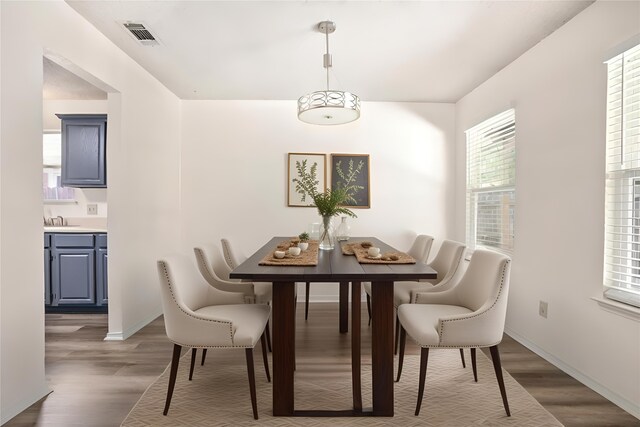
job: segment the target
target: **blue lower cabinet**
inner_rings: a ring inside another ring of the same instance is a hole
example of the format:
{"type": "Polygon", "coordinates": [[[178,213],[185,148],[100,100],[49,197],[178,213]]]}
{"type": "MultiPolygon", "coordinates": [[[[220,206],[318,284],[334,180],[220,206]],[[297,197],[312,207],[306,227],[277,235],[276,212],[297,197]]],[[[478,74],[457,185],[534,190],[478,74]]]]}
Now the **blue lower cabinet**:
{"type": "Polygon", "coordinates": [[[108,281],[108,270],[107,266],[108,258],[108,253],[106,248],[97,248],[96,273],[96,277],[97,281],[96,286],[97,294],[97,298],[96,305],[107,305],[108,301],[108,289],[107,285],[108,281]]]}
{"type": "Polygon", "coordinates": [[[96,304],[95,269],[95,249],[73,248],[54,248],[52,251],[52,292],[53,296],[52,301],[53,306],[65,305],[96,304]]]}
{"type": "Polygon", "coordinates": [[[49,233],[45,233],[44,236],[44,295],[45,305],[47,306],[51,304],[51,255],[50,246],[51,236],[49,233]]]}
{"type": "Polygon", "coordinates": [[[53,233],[45,236],[45,304],[51,311],[69,309],[77,312],[84,311],[106,311],[108,298],[107,287],[107,257],[106,234],[72,233],[53,233]]]}
{"type": "Polygon", "coordinates": [[[51,253],[50,249],[46,248],[44,250],[44,256],[45,290],[44,297],[45,301],[45,305],[51,305],[51,253]]]}

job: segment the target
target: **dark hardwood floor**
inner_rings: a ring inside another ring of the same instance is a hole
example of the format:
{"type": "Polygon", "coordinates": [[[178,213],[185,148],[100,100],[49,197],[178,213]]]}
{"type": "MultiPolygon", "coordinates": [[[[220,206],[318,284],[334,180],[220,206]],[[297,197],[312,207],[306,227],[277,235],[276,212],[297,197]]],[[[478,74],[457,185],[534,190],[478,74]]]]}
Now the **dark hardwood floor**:
{"type": "MultiPolygon", "coordinates": [[[[5,427],[41,426],[82,427],[119,426],[146,388],[160,375],[170,362],[172,345],[166,338],[162,317],[157,319],[123,343],[102,341],[107,331],[107,315],[61,314],[46,314],[46,377],[53,392],[7,423],[5,427]]],[[[640,426],[640,421],[542,359],[506,335],[500,348],[504,368],[557,419],[567,426],[640,426]]],[[[337,374],[350,375],[350,334],[338,334],[338,305],[328,303],[311,304],[308,322],[304,320],[304,304],[299,304],[297,313],[296,352],[309,360],[307,369],[313,369],[313,363],[334,363],[337,374]]],[[[366,305],[363,303],[362,338],[363,361],[370,364],[370,329],[367,325],[366,305]]],[[[419,348],[407,339],[407,354],[419,354],[419,348]]],[[[228,351],[228,357],[243,361],[235,351],[228,351]]]]}

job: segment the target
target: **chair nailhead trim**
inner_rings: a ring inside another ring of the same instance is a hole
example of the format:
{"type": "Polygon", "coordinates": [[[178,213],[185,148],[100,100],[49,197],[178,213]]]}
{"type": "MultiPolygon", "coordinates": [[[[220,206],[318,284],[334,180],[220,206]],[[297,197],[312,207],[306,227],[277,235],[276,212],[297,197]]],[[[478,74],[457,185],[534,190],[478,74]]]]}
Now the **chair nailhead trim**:
{"type": "Polygon", "coordinates": [[[236,267],[233,262],[230,255],[230,248],[227,241],[226,240],[222,240],[223,252],[224,257],[226,262],[229,267],[234,268],[236,267]]]}
{"type": "Polygon", "coordinates": [[[201,345],[195,346],[191,344],[186,344],[172,340],[170,341],[176,344],[180,345],[184,347],[195,348],[205,348],[210,349],[208,348],[214,349],[212,348],[219,349],[229,349],[250,348],[255,348],[255,344],[252,346],[207,346],[201,345]]]}
{"type": "MultiPolygon", "coordinates": [[[[173,292],[173,288],[167,268],[167,263],[164,261],[160,261],[164,272],[167,283],[169,286],[169,290],[174,301],[179,309],[188,316],[198,320],[205,321],[214,322],[212,323],[229,324],[230,339],[232,344],[231,347],[234,347],[233,342],[233,324],[230,322],[225,322],[217,320],[209,319],[204,319],[196,316],[184,310],[177,301],[173,292]]],[[[210,348],[229,348],[222,346],[213,346],[210,348]]],[[[238,347],[241,348],[247,348],[245,347],[238,347]]],[[[190,345],[184,344],[186,346],[190,345]]]]}
{"type": "Polygon", "coordinates": [[[470,348],[482,348],[489,347],[497,345],[501,343],[501,340],[492,344],[474,345],[455,345],[447,346],[435,345],[437,346],[429,345],[423,345],[419,344],[416,340],[416,344],[423,348],[444,348],[449,349],[470,348]]]}
{"type": "MultiPolygon", "coordinates": [[[[507,267],[510,262],[510,259],[506,259],[502,268],[502,272],[501,277],[499,290],[497,295],[492,305],[484,311],[477,313],[473,316],[461,319],[456,319],[440,320],[439,336],[441,341],[445,322],[451,322],[464,321],[478,317],[488,312],[494,308],[500,298],[503,289],[506,272],[507,267]]],[[[459,348],[459,346],[451,346],[451,348],[459,348]]],[[[479,347],[477,346],[470,346],[473,347],[479,347]]]]}
{"type": "Polygon", "coordinates": [[[195,248],[196,256],[197,254],[198,263],[207,273],[212,280],[213,276],[209,266],[204,256],[204,251],[200,248],[195,248]]]}

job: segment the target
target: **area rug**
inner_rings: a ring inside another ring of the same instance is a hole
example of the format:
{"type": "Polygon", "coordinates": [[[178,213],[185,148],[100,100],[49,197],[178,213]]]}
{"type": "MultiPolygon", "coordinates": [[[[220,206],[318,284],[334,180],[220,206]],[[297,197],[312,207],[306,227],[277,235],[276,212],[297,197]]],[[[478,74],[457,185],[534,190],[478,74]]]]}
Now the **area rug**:
{"type": "MultiPolygon", "coordinates": [[[[289,418],[272,416],[272,387],[266,380],[261,360],[257,351],[255,361],[259,420],[254,420],[252,416],[247,375],[243,351],[234,360],[221,352],[209,351],[205,365],[196,367],[193,381],[188,381],[189,353],[182,357],[173,398],[168,416],[162,416],[169,374],[168,369],[149,387],[121,425],[127,427],[152,426],[251,426],[255,425],[278,426],[450,426],[558,426],[562,425],[530,395],[504,370],[504,376],[512,417],[506,416],[491,362],[482,352],[478,352],[478,383],[474,382],[470,362],[466,369],[462,367],[458,350],[443,349],[430,351],[424,399],[420,415],[414,416],[417,393],[419,356],[406,356],[401,381],[395,384],[395,416],[391,418],[289,418]]],[[[295,406],[296,410],[315,409],[349,410],[352,401],[349,365],[332,364],[330,359],[315,358],[298,361],[295,382],[295,406]]],[[[363,407],[371,407],[371,364],[363,364],[362,380],[363,407]]]]}

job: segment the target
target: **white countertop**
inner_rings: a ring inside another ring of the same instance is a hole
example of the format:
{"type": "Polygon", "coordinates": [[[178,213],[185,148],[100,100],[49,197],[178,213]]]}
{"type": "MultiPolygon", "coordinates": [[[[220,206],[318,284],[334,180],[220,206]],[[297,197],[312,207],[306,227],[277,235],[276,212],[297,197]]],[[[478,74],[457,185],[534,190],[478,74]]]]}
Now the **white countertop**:
{"type": "Polygon", "coordinates": [[[106,228],[91,227],[77,226],[69,225],[71,226],[44,226],[44,232],[57,233],[107,233],[106,228]]]}

